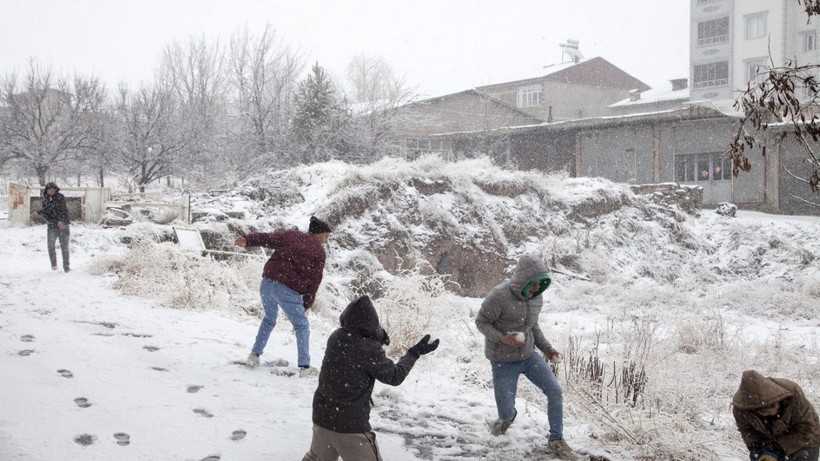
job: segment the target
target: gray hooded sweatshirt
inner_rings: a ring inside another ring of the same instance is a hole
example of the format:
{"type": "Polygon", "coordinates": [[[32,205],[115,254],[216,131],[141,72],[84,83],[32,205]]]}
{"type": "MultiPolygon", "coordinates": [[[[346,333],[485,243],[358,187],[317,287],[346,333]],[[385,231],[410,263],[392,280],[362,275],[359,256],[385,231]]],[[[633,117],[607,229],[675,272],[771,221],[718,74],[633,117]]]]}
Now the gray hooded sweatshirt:
{"type": "Polygon", "coordinates": [[[533,354],[535,347],[544,353],[551,348],[551,344],[544,336],[538,324],[538,318],[543,304],[541,295],[551,282],[546,265],[535,256],[526,255],[520,257],[511,279],[495,287],[484,300],[475,322],[477,327],[485,337],[485,356],[492,362],[514,362],[526,360],[533,354]],[[500,343],[501,337],[510,332],[523,332],[525,336],[525,344],[519,348],[500,343]],[[544,281],[539,291],[529,299],[524,293],[534,281],[544,281]]]}

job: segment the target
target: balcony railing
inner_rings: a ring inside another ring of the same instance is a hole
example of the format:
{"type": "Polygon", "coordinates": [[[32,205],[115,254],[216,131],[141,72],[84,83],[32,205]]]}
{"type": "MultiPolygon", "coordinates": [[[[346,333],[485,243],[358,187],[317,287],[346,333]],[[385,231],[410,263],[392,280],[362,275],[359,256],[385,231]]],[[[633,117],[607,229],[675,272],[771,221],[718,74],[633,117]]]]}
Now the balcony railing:
{"type": "Polygon", "coordinates": [[[728,85],[728,78],[722,78],[720,79],[707,80],[698,82],[694,82],[694,88],[698,89],[715,87],[728,85]]]}
{"type": "Polygon", "coordinates": [[[697,42],[697,46],[700,47],[714,44],[723,43],[727,43],[729,39],[727,35],[723,35],[719,36],[702,38],[699,38],[697,42]]]}

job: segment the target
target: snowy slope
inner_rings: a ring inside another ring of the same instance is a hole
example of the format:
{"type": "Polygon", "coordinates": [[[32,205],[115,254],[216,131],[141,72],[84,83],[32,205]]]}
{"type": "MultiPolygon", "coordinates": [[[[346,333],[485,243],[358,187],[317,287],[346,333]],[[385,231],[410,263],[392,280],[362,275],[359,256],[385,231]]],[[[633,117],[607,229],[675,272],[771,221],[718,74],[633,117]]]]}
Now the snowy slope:
{"type": "MultiPolygon", "coordinates": [[[[555,274],[540,322],[548,337],[568,356],[558,374],[565,390],[565,434],[571,446],[602,459],[747,459],[727,407],[744,368],[797,380],[813,401],[819,404],[818,339],[820,301],[820,218],[779,216],[742,211],[732,220],[705,209],[698,217],[660,210],[609,181],[512,172],[461,164],[452,169],[428,162],[360,167],[331,163],[299,168],[249,182],[229,194],[199,197],[198,209],[247,211],[248,220],[240,223],[203,222],[196,225],[231,239],[238,227],[263,229],[299,225],[307,215],[346,203],[351,184],[363,190],[391,181],[393,211],[380,202],[357,214],[346,214],[329,249],[329,266],[311,318],[314,365],[320,364],[325,338],[338,325],[338,314],[360,284],[376,278],[387,283],[370,287],[383,293],[375,302],[395,341],[389,352],[397,357],[424,331],[442,339],[440,350],[421,359],[404,384],[395,388],[377,384],[371,420],[386,460],[494,460],[551,459],[543,452],[547,431],[545,399],[522,379],[517,406],[520,416],[505,437],[491,438],[485,424],[496,416],[489,369],[473,319],[482,299],[442,294],[434,281],[417,273],[385,274],[366,249],[349,243],[386,235],[376,222],[422,240],[449,227],[431,229],[396,203],[419,204],[437,225],[452,223],[466,235],[489,235],[473,222],[489,223],[494,239],[509,241],[507,256],[533,251],[593,281],[555,274]],[[622,386],[594,387],[577,368],[594,356],[605,365],[605,384],[622,363],[644,366],[649,379],[635,406],[625,405],[622,386]],[[618,204],[609,211],[585,220],[573,220],[572,207],[598,199],[618,204]],[[451,184],[445,192],[420,194],[412,185],[451,184]],[[475,186],[474,177],[490,190],[524,191],[521,197],[486,193],[475,186]],[[547,212],[533,215],[531,207],[541,204],[547,212]]],[[[310,403],[317,379],[294,378],[295,342],[285,319],[275,329],[260,369],[250,370],[234,363],[247,355],[258,325],[257,287],[262,260],[222,263],[186,253],[169,243],[124,245],[122,238],[166,233],[164,227],[141,223],[122,230],[85,225],[72,226],[72,273],[51,272],[45,252],[45,229],[21,227],[0,220],[0,371],[0,453],[3,459],[36,460],[68,459],[299,460],[310,445],[310,403]],[[118,445],[114,434],[129,434],[129,445],[118,445]],[[93,437],[87,446],[74,441],[84,433],[93,437]],[[77,398],[87,399],[91,406],[81,407],[77,398]]]]}

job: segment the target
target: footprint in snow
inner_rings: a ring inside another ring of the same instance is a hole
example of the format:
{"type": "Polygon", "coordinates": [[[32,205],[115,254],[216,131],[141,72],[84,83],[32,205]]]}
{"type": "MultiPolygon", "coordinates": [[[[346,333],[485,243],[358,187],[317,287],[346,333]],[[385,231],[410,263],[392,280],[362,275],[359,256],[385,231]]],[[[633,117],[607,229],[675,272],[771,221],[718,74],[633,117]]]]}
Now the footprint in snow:
{"type": "Polygon", "coordinates": [[[221,457],[217,455],[211,455],[207,457],[202,459],[201,461],[220,461],[221,459],[221,457]]]}
{"type": "Polygon", "coordinates": [[[21,356],[28,356],[35,352],[35,350],[25,349],[27,350],[22,350],[18,352],[18,355],[21,356]]]}
{"type": "Polygon", "coordinates": [[[150,352],[154,352],[160,349],[159,347],[147,345],[142,348],[150,352]]]}
{"type": "Polygon", "coordinates": [[[201,408],[198,408],[193,410],[193,412],[207,418],[209,418],[213,417],[213,414],[212,414],[205,409],[201,408]]]}
{"type": "Polygon", "coordinates": [[[230,438],[233,441],[238,441],[243,439],[246,437],[247,433],[246,431],[240,429],[233,432],[230,438]]]}
{"type": "Polygon", "coordinates": [[[123,433],[121,432],[119,433],[115,433],[113,436],[116,441],[117,444],[121,446],[126,446],[130,444],[130,437],[127,433],[123,433]]]}
{"type": "Polygon", "coordinates": [[[74,398],[74,402],[81,408],[86,408],[91,406],[92,404],[86,398],[82,397],[74,398]]]}
{"type": "Polygon", "coordinates": [[[74,442],[80,445],[84,446],[88,446],[94,443],[96,439],[96,436],[89,434],[82,434],[74,437],[74,442]]]}
{"type": "Polygon", "coordinates": [[[73,377],[73,373],[68,370],[64,369],[60,369],[56,371],[59,373],[60,373],[61,376],[65,378],[71,378],[73,377]]]}
{"type": "Polygon", "coordinates": [[[164,368],[160,367],[151,367],[151,369],[162,372],[168,372],[168,370],[164,368]]]}
{"type": "Polygon", "coordinates": [[[202,389],[205,386],[199,385],[189,385],[186,390],[187,393],[195,393],[202,389]]]}
{"type": "Polygon", "coordinates": [[[35,338],[33,335],[27,335],[29,334],[21,336],[21,341],[26,342],[33,342],[35,338]]]}
{"type": "Polygon", "coordinates": [[[122,333],[123,336],[128,336],[138,338],[150,338],[154,336],[149,334],[129,333],[122,333]]]}

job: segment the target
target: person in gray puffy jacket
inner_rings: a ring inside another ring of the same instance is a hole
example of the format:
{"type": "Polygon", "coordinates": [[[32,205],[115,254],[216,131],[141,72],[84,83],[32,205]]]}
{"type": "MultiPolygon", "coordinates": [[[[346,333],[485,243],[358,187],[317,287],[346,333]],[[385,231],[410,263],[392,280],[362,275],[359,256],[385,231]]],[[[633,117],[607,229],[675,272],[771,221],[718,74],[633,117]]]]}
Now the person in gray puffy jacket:
{"type": "Polygon", "coordinates": [[[511,279],[495,287],[483,301],[475,322],[477,327],[485,337],[485,356],[491,361],[494,391],[498,413],[498,420],[491,424],[491,434],[498,436],[504,434],[516,417],[515,400],[519,375],[523,374],[548,397],[547,411],[550,428],[548,444],[551,451],[561,458],[573,460],[578,458],[563,439],[563,412],[562,389],[546,360],[559,361],[561,355],[545,337],[538,323],[543,301],[541,296],[552,282],[546,265],[538,258],[532,255],[520,256],[511,279]]]}

